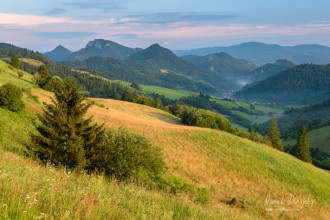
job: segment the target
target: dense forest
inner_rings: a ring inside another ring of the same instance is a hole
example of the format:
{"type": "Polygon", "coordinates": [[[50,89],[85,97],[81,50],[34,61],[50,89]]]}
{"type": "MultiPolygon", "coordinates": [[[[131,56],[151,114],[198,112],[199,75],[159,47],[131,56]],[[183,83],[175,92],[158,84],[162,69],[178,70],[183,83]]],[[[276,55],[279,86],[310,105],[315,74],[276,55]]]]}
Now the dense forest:
{"type": "Polygon", "coordinates": [[[234,94],[235,98],[250,102],[255,102],[267,104],[283,105],[298,104],[311,104],[323,101],[330,98],[330,65],[324,65],[304,64],[302,65],[296,66],[260,82],[252,86],[249,86],[234,94]]]}
{"type": "Polygon", "coordinates": [[[246,60],[243,60],[235,58],[228,54],[223,52],[223,53],[210,54],[210,55],[205,56],[191,55],[183,56],[182,58],[188,62],[194,64],[203,70],[206,71],[210,72],[215,73],[225,78],[232,78],[239,75],[249,72],[257,68],[258,67],[254,64],[246,60]]]}

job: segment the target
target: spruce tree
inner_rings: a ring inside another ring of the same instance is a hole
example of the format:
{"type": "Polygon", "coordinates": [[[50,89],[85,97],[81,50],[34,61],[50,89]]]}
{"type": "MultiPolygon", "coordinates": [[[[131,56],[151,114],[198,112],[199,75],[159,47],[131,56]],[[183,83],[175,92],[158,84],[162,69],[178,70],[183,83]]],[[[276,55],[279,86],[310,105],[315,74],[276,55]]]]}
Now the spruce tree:
{"type": "Polygon", "coordinates": [[[42,115],[39,115],[39,118],[42,123],[37,129],[41,135],[32,135],[32,139],[35,145],[35,149],[34,150],[39,158],[43,161],[50,161],[56,165],[65,167],[68,169],[80,169],[87,165],[90,159],[92,149],[98,147],[101,143],[104,132],[103,125],[91,124],[91,117],[87,119],[83,119],[90,105],[83,102],[85,98],[84,97],[70,79],[66,79],[63,86],[62,90],[55,93],[55,99],[52,99],[52,104],[45,104],[45,108],[42,115]]]}
{"type": "Polygon", "coordinates": [[[309,148],[308,138],[305,126],[303,126],[300,130],[296,146],[296,149],[295,156],[299,159],[308,163],[311,163],[312,161],[310,153],[309,148]]]}
{"type": "Polygon", "coordinates": [[[268,135],[269,136],[272,147],[277,149],[281,151],[284,151],[284,148],[281,141],[280,136],[280,131],[279,133],[277,122],[275,116],[273,116],[271,122],[271,126],[269,130],[268,135]]]}
{"type": "Polygon", "coordinates": [[[20,62],[17,55],[15,54],[14,54],[11,59],[10,65],[15,68],[18,69],[20,68],[20,62]]]}
{"type": "Polygon", "coordinates": [[[51,78],[47,68],[45,65],[41,65],[39,68],[38,72],[39,74],[39,78],[38,83],[39,87],[43,88],[48,82],[50,79],[51,78]]]}

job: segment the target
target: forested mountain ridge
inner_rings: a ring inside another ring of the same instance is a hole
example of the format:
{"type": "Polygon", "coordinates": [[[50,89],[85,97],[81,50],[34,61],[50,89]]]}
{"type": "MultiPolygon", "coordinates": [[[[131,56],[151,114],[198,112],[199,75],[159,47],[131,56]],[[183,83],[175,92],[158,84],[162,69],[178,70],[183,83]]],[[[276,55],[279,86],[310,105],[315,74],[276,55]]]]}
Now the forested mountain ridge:
{"type": "Polygon", "coordinates": [[[196,55],[204,56],[210,54],[224,52],[228,53],[233,56],[241,59],[245,59],[250,61],[258,65],[262,65],[274,62],[279,59],[288,59],[292,61],[297,64],[309,63],[320,64],[328,64],[330,61],[330,47],[319,45],[308,45],[286,46],[281,46],[274,44],[268,44],[256,42],[248,42],[237,45],[220,47],[212,47],[196,49],[188,50],[173,50],[178,56],[191,55],[191,54],[196,55]]]}
{"type": "Polygon", "coordinates": [[[135,60],[124,61],[108,57],[93,57],[87,59],[83,61],[77,61],[73,62],[69,61],[64,61],[61,63],[72,68],[84,70],[88,71],[92,73],[99,74],[110,79],[117,79],[130,82],[135,81],[143,84],[174,88],[190,90],[191,91],[202,91],[210,93],[217,93],[214,87],[210,85],[200,83],[193,80],[183,75],[180,75],[170,71],[164,73],[159,70],[154,70],[147,66],[142,64],[135,60]]]}
{"type": "Polygon", "coordinates": [[[187,76],[194,80],[203,81],[215,87],[216,90],[220,92],[228,91],[239,88],[235,82],[229,81],[222,77],[214,73],[210,73],[202,70],[196,66],[192,64],[187,62],[183,59],[176,56],[173,52],[168,49],[162,47],[158,44],[154,44],[144,50],[129,57],[128,60],[136,60],[149,67],[157,71],[162,70],[163,72],[170,71],[187,76]]]}
{"type": "Polygon", "coordinates": [[[110,57],[123,60],[133,54],[138,52],[142,50],[143,49],[135,48],[135,49],[121,45],[115,42],[107,40],[100,39],[96,39],[94,40],[89,42],[86,46],[86,47],[74,52],[69,56],[68,57],[64,57],[60,60],[57,61],[69,60],[73,61],[77,60],[82,61],[88,58],[96,56],[106,57],[110,57]]]}
{"type": "Polygon", "coordinates": [[[251,71],[257,68],[257,66],[249,61],[235,58],[227,53],[223,52],[221,53],[211,54],[204,56],[192,55],[182,56],[183,59],[197,66],[203,70],[210,72],[215,73],[223,77],[228,79],[251,71]]]}
{"type": "Polygon", "coordinates": [[[311,104],[320,102],[330,98],[330,64],[326,65],[303,64],[296,66],[264,80],[254,85],[245,87],[240,91],[235,93],[233,97],[250,102],[256,102],[266,104],[284,105],[295,104],[311,104]]]}
{"type": "Polygon", "coordinates": [[[242,76],[242,79],[249,83],[256,81],[260,81],[266,79],[270,77],[286,70],[296,65],[292,62],[288,60],[283,59],[279,59],[274,63],[269,63],[258,68],[253,70],[250,72],[242,76]]]}

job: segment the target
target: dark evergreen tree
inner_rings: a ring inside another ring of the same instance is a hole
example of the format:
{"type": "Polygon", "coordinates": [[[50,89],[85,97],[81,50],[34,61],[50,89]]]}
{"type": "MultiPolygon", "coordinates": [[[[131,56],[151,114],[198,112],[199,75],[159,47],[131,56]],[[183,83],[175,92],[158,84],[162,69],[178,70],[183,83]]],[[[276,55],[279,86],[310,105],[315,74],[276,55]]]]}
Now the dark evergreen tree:
{"type": "Polygon", "coordinates": [[[39,74],[39,79],[38,83],[39,87],[43,88],[48,82],[50,79],[50,75],[46,66],[45,65],[41,65],[39,68],[38,72],[39,74]]]}
{"type": "Polygon", "coordinates": [[[296,146],[296,149],[295,156],[299,159],[308,163],[311,163],[312,161],[309,148],[308,138],[305,126],[303,126],[300,130],[296,146]]]}
{"type": "Polygon", "coordinates": [[[280,131],[279,133],[277,122],[275,116],[273,116],[271,122],[271,126],[268,133],[272,146],[273,147],[281,151],[284,151],[284,148],[281,141],[280,136],[280,131]]]}
{"type": "Polygon", "coordinates": [[[36,127],[40,134],[41,135],[32,135],[32,139],[35,145],[35,149],[34,150],[39,158],[43,161],[50,161],[58,166],[63,166],[69,169],[80,169],[86,166],[90,166],[89,162],[92,155],[92,151],[102,143],[102,139],[104,132],[103,125],[91,124],[91,118],[83,119],[90,105],[82,102],[85,100],[84,96],[80,93],[78,88],[74,85],[71,79],[66,79],[62,90],[55,93],[55,100],[53,99],[51,104],[44,103],[46,107],[43,112],[43,115],[39,115],[39,118],[42,124],[36,127]]]}
{"type": "Polygon", "coordinates": [[[11,59],[10,65],[15,68],[18,69],[20,68],[20,62],[17,55],[15,54],[14,54],[11,59]]]}

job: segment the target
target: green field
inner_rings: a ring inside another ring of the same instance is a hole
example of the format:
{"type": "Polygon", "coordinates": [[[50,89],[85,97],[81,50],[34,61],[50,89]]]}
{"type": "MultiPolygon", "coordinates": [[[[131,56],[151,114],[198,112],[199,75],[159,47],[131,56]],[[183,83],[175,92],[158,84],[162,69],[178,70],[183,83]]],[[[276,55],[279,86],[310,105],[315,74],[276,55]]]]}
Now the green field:
{"type": "MultiPolygon", "coordinates": [[[[162,95],[164,95],[166,98],[175,100],[187,96],[198,95],[198,93],[185,90],[182,90],[170,89],[162,87],[147,85],[143,85],[141,84],[142,91],[140,92],[145,93],[156,93],[162,95]]],[[[124,85],[129,86],[132,84],[129,82],[117,80],[111,80],[109,81],[118,82],[124,85]]]]}

